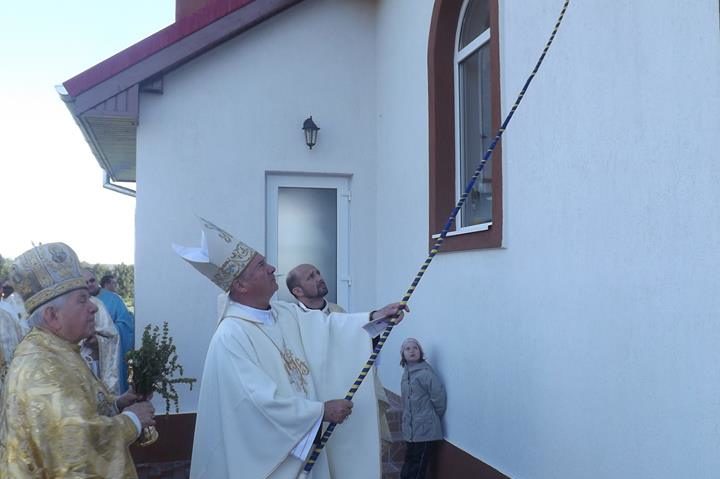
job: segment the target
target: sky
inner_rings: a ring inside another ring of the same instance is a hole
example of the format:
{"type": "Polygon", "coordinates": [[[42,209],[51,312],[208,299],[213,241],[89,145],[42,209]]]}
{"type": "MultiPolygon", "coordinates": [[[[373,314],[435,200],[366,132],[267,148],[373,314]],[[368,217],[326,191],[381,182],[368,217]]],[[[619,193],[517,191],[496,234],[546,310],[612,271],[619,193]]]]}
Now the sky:
{"type": "Polygon", "coordinates": [[[66,107],[55,90],[57,85],[174,22],[174,0],[70,0],[63,2],[55,0],[40,0],[33,2],[4,2],[0,15],[3,27],[0,31],[0,186],[3,200],[0,219],[0,256],[14,258],[36,244],[62,241],[71,246],[82,260],[91,263],[134,264],[134,226],[135,198],[102,188],[103,172],[66,107]]]}

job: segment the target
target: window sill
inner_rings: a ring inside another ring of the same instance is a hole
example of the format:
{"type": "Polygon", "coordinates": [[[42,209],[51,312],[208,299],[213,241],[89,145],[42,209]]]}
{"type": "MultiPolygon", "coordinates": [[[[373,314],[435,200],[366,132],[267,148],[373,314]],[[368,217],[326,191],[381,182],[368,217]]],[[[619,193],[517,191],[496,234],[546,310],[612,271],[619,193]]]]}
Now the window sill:
{"type": "MultiPolygon", "coordinates": [[[[467,234],[489,230],[493,223],[492,222],[488,222],[461,228],[461,229],[453,231],[449,231],[446,236],[447,237],[457,236],[467,234]]],[[[438,233],[432,235],[432,239],[438,239],[441,235],[438,233]]]]}

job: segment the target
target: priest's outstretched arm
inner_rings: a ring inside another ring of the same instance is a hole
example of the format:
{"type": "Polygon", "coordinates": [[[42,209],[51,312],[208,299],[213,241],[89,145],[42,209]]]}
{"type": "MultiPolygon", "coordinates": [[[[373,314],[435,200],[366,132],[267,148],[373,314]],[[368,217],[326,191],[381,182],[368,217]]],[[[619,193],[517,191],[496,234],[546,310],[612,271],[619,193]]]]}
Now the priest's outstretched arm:
{"type": "Polygon", "coordinates": [[[396,317],[395,322],[400,323],[404,317],[404,312],[410,312],[408,305],[401,306],[401,303],[392,303],[378,310],[372,311],[369,316],[369,322],[363,327],[371,337],[374,338],[381,334],[388,325],[392,319],[396,317]]]}

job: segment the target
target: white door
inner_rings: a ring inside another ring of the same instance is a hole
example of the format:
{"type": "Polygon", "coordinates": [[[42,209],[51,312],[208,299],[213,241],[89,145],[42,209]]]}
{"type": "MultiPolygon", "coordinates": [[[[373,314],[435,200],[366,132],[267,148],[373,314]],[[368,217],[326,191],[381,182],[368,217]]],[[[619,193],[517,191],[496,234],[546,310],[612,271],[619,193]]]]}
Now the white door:
{"type": "Polygon", "coordinates": [[[268,173],[266,177],[266,222],[267,228],[266,249],[268,261],[277,267],[276,274],[279,286],[277,298],[289,301],[293,300],[286,286],[287,272],[299,264],[308,263],[316,265],[326,281],[329,292],[325,299],[339,304],[347,310],[352,307],[349,303],[351,282],[349,271],[349,228],[350,177],[344,176],[268,173]]]}

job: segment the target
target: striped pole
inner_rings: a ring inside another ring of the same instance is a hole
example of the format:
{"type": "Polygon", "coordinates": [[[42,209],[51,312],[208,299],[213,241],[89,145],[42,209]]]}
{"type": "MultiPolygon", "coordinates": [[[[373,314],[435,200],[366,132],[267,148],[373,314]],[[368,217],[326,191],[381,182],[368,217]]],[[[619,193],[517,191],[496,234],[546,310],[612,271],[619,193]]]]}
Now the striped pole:
{"type": "MultiPolygon", "coordinates": [[[[562,9],[549,38],[534,68],[526,81],[510,111],[501,125],[466,187],[456,206],[452,211],[437,240],[431,249],[426,259],[400,302],[401,309],[406,306],[420,281],[435,256],[439,251],[457,215],[464,204],[474,185],[501,138],[533,79],[537,73],[555,37],[567,9],[570,0],[565,0],[562,9]]],[[[381,335],[372,353],[346,395],[345,400],[351,400],[376,361],[378,355],[395,325],[397,324],[394,317],[381,335]]],[[[304,466],[301,477],[306,477],[312,469],[320,454],[336,427],[336,423],[330,423],[304,466]]]]}

